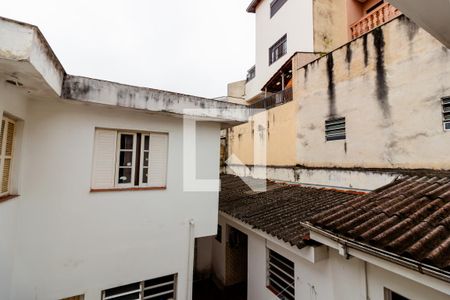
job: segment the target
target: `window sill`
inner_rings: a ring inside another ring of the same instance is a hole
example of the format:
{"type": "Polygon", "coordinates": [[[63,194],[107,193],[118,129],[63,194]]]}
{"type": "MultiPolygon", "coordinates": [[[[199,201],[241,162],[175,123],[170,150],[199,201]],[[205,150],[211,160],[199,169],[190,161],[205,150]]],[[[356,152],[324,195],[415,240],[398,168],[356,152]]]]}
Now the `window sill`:
{"type": "Polygon", "coordinates": [[[4,195],[6,196],[1,196],[0,199],[0,203],[8,201],[13,199],[19,197],[19,195],[4,195]]]}
{"type": "Polygon", "coordinates": [[[90,191],[91,193],[108,192],[116,192],[135,191],[141,191],[160,190],[166,190],[166,187],[133,187],[129,188],[118,188],[100,189],[92,189],[92,187],[90,191]]]}

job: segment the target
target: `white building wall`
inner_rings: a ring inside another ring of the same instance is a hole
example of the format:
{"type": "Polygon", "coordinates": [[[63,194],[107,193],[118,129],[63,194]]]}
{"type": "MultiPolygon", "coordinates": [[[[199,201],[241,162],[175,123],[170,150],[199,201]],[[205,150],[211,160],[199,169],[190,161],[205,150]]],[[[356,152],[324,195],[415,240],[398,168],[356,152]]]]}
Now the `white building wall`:
{"type": "MultiPolygon", "coordinates": [[[[85,293],[86,300],[99,299],[103,289],[178,272],[178,298],[186,298],[188,258],[189,219],[195,219],[195,237],[215,235],[217,219],[218,192],[201,193],[197,192],[184,193],[182,177],[182,119],[126,110],[112,109],[87,105],[77,105],[62,101],[30,99],[27,106],[16,101],[10,101],[2,88],[1,109],[24,120],[24,125],[23,144],[22,154],[14,160],[22,165],[19,173],[18,192],[22,197],[0,204],[0,213],[2,225],[0,234],[10,241],[6,246],[0,246],[0,264],[0,299],[57,299],[85,293]],[[169,133],[169,149],[167,189],[159,191],[139,191],[91,193],[90,189],[94,135],[94,127],[100,127],[146,131],[160,131],[169,133]],[[9,298],[8,282],[13,282],[9,298]],[[13,212],[17,204],[17,215],[13,212]]],[[[220,124],[204,122],[197,127],[197,145],[202,160],[197,162],[198,176],[202,178],[217,178],[219,173],[219,154],[220,124]]]]}
{"type": "MultiPolygon", "coordinates": [[[[364,261],[355,257],[346,259],[338,254],[337,250],[327,247],[328,256],[320,258],[314,263],[298,254],[298,249],[294,247],[284,246],[280,243],[267,239],[259,233],[220,215],[219,220],[220,224],[229,224],[248,235],[248,300],[277,300],[278,298],[266,288],[267,283],[266,279],[267,273],[267,247],[275,251],[294,262],[295,266],[295,287],[296,299],[303,300],[307,299],[316,300],[366,300],[366,291],[364,269],[364,261]]],[[[372,300],[385,300],[383,291],[385,287],[413,300],[447,300],[450,294],[450,285],[448,295],[374,265],[367,263],[368,297],[372,300]]],[[[213,248],[213,261],[225,263],[225,255],[213,248]]]]}
{"type": "Polygon", "coordinates": [[[283,6],[271,19],[270,16],[270,0],[263,0],[258,6],[256,10],[256,77],[247,84],[246,89],[246,100],[250,99],[260,93],[262,88],[265,84],[284,63],[297,51],[312,52],[314,47],[313,40],[313,0],[289,0],[283,6]],[[273,64],[269,66],[269,48],[281,38],[287,33],[287,54],[273,64]]]}

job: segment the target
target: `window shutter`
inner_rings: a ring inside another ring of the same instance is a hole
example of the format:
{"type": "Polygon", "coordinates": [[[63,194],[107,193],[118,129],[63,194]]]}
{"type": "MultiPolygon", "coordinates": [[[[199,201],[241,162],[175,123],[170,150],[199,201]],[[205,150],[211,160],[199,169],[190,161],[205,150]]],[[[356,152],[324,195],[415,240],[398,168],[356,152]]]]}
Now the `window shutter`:
{"type": "Polygon", "coordinates": [[[151,134],[150,137],[149,170],[148,176],[149,180],[149,187],[165,187],[166,185],[167,166],[168,146],[168,134],[151,134]]]}
{"type": "Polygon", "coordinates": [[[114,130],[96,129],[95,134],[94,159],[93,163],[92,186],[93,189],[102,189],[113,188],[115,185],[115,168],[116,154],[117,132],[114,130]]]}

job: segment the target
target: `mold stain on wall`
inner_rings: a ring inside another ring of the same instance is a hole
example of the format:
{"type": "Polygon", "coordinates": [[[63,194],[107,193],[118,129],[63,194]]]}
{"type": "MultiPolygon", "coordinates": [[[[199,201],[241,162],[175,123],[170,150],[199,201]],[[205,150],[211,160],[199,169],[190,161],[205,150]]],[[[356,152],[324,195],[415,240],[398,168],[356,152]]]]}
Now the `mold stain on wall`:
{"type": "Polygon", "coordinates": [[[377,28],[372,31],[372,33],[374,40],[374,45],[376,56],[376,89],[375,93],[378,100],[379,105],[382,110],[383,114],[386,118],[390,117],[390,112],[388,100],[388,96],[389,88],[386,81],[386,73],[384,57],[384,51],[385,43],[383,30],[381,28],[377,28]]]}
{"type": "Polygon", "coordinates": [[[329,111],[329,117],[334,117],[336,114],[336,95],[335,91],[334,72],[334,63],[333,54],[331,53],[327,55],[327,67],[328,89],[329,111]]]}

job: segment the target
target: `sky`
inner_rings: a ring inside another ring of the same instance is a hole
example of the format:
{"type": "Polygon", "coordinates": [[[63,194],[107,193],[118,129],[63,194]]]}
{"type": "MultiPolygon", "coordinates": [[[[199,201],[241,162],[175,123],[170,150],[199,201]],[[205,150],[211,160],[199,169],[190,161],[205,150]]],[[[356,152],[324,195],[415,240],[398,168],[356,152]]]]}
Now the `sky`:
{"type": "Polygon", "coordinates": [[[58,0],[16,0],[2,2],[1,16],[37,25],[44,35],[68,74],[108,80],[128,84],[166,90],[212,98],[226,95],[227,83],[245,79],[246,72],[254,63],[255,52],[254,15],[245,12],[250,0],[92,0],[63,1],[58,0]]]}

